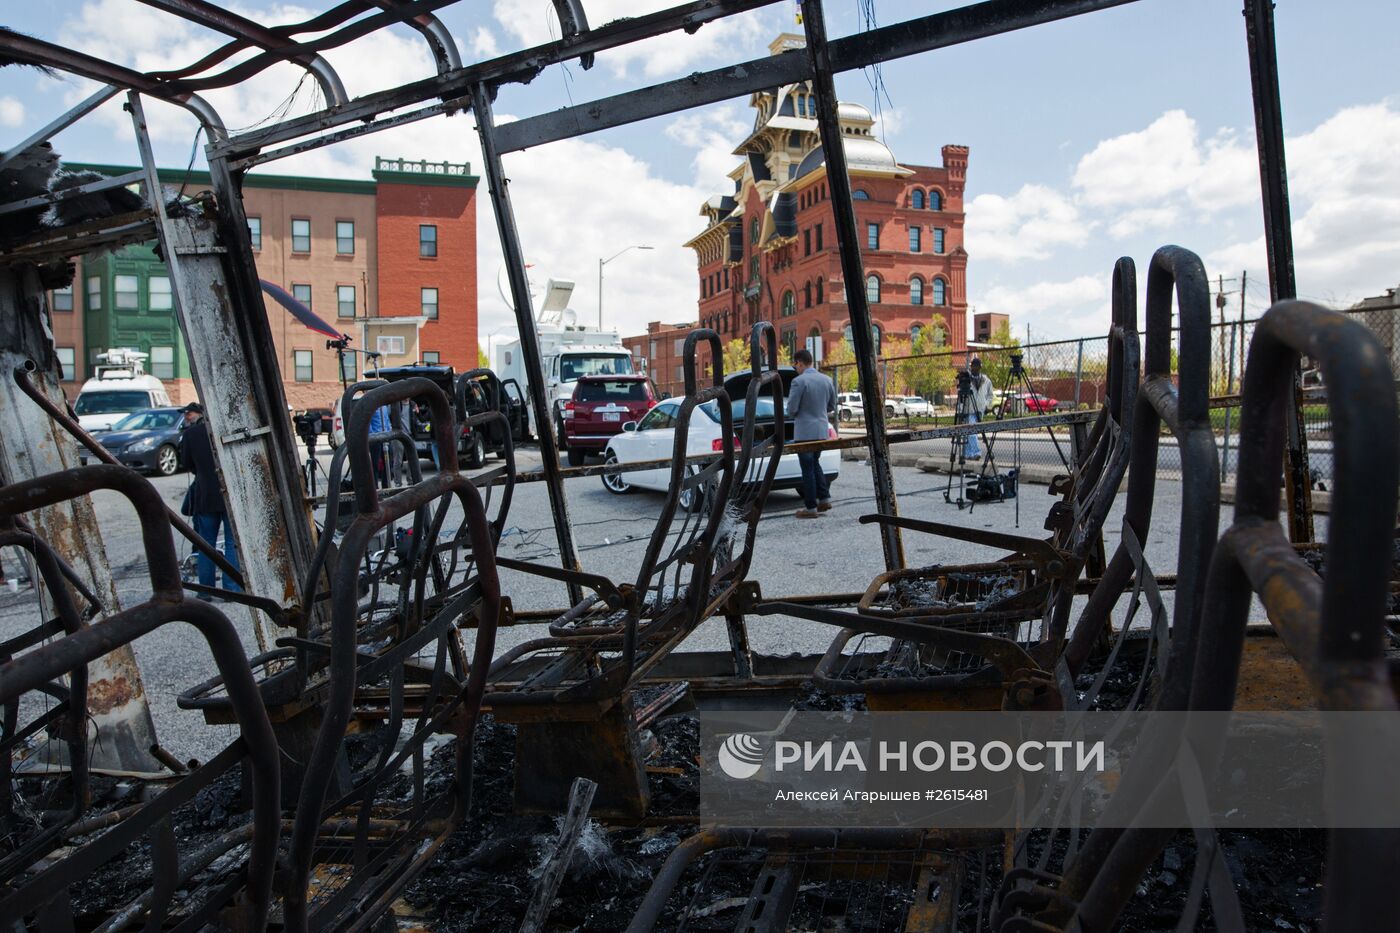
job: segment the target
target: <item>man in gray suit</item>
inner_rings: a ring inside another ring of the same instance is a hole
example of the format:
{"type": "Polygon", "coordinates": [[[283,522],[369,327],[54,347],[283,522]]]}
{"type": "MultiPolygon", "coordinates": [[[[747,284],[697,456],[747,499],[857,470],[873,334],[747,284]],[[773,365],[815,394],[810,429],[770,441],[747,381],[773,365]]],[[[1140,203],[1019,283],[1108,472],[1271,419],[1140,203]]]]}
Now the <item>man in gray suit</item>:
{"type": "MultiPolygon", "coordinates": [[[[813,356],[803,348],[794,354],[794,365],[798,374],[791,385],[785,407],[785,413],[794,423],[794,442],[827,440],[830,425],[829,413],[836,411],[836,390],[832,379],[818,371],[813,365],[813,356]]],[[[832,507],[827,479],[820,463],[820,452],[797,453],[802,472],[802,491],[805,507],[796,511],[795,517],[805,519],[815,518],[832,507]]]]}

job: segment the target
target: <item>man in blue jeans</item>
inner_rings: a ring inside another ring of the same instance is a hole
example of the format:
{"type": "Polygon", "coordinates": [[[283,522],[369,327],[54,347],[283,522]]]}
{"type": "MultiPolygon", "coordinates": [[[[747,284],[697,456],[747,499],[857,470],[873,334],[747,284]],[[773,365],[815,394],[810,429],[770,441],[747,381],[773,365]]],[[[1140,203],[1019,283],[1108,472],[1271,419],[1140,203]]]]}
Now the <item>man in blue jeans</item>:
{"type": "MultiPolygon", "coordinates": [[[[813,365],[813,356],[803,348],[794,354],[794,366],[798,374],[791,384],[785,406],[785,416],[794,422],[794,442],[827,440],[830,426],[829,413],[836,411],[836,389],[831,378],[819,372],[813,365]]],[[[828,483],[820,462],[820,451],[797,453],[802,472],[802,491],[805,508],[795,511],[795,517],[802,519],[813,519],[832,507],[828,483]]]]}
{"type": "MultiPolygon", "coordinates": [[[[217,546],[220,528],[223,534],[223,555],[236,570],[241,568],[217,473],[212,442],[201,404],[191,403],[184,408],[185,426],[181,435],[180,448],[181,467],[193,473],[194,478],[187,495],[184,513],[192,516],[194,531],[211,545],[217,546]]],[[[201,551],[197,555],[198,580],[202,586],[215,587],[216,567],[212,558],[201,551]]],[[[241,587],[224,575],[223,590],[241,592],[241,587]]],[[[206,600],[210,598],[201,593],[200,598],[206,600]]]]}
{"type": "MultiPolygon", "coordinates": [[[[994,403],[992,379],[982,373],[980,359],[975,357],[970,361],[969,368],[971,390],[970,409],[964,423],[978,423],[986,419],[994,403]]],[[[968,434],[964,460],[981,460],[981,451],[976,434],[968,434]]]]}

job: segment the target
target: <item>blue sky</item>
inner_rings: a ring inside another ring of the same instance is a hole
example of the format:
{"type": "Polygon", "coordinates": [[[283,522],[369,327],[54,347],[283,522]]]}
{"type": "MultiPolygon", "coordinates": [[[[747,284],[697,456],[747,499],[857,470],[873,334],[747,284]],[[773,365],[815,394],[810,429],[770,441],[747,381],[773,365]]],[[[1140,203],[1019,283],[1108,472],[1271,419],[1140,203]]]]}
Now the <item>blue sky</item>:
{"type": "MultiPolygon", "coordinates": [[[[1240,0],[1143,0],[1125,7],[887,64],[880,71],[889,98],[875,96],[866,73],[842,76],[839,95],[881,110],[883,138],[902,162],[937,164],[943,143],[968,144],[969,293],[976,308],[1011,313],[1019,333],[1029,322],[1037,339],[1101,333],[1106,326],[1108,273],[1119,254],[1145,264],[1155,246],[1174,241],[1202,254],[1212,277],[1249,271],[1251,312],[1268,305],[1245,40],[1240,0]]],[[[633,242],[654,245],[607,266],[607,321],[633,333],[652,320],[693,320],[696,291],[693,255],[680,245],[700,229],[699,204],[708,193],[727,189],[732,150],[752,123],[746,100],[736,100],[506,157],[524,245],[536,276],[575,279],[575,306],[587,319],[596,313],[597,260],[633,242]]],[[[1276,13],[1301,294],[1341,305],[1400,284],[1400,84],[1393,65],[1400,4],[1375,0],[1279,0],[1276,13]]],[[[797,31],[791,2],[599,58],[594,69],[551,67],[530,85],[502,90],[498,117],[526,116],[762,54],[779,31],[797,31]]],[[[15,28],[144,70],[188,63],[219,40],[130,0],[59,1],[9,6],[4,22],[15,28]]],[[[433,120],[267,166],[267,171],[367,178],[375,154],[480,162],[470,117],[433,120]]],[[[545,40],[554,28],[547,0],[482,0],[443,11],[467,62],[545,40]]],[[[414,33],[403,30],[361,41],[329,55],[354,95],[431,73],[426,51],[414,33]]],[[[0,148],[26,134],[91,88],[79,79],[53,80],[11,67],[0,72],[0,148]]],[[[80,161],[136,161],[129,125],[118,107],[110,105],[55,141],[63,156],[80,161]]],[[[238,89],[209,95],[233,128],[263,121],[297,87],[300,72],[285,65],[238,89]]],[[[508,312],[495,287],[500,262],[491,211],[480,204],[482,335],[510,329],[508,312]]],[[[178,108],[148,105],[158,157],[167,165],[187,162],[196,124],[178,108]]],[[[327,4],[242,1],[233,7],[268,24],[295,21],[327,4]]],[[[595,23],[666,6],[659,1],[584,0],[595,23]]],[[[858,0],[828,0],[832,35],[861,29],[858,0]]],[[[956,4],[875,2],[880,25],[956,4]]],[[[292,106],[304,110],[314,102],[305,87],[292,106]]]]}

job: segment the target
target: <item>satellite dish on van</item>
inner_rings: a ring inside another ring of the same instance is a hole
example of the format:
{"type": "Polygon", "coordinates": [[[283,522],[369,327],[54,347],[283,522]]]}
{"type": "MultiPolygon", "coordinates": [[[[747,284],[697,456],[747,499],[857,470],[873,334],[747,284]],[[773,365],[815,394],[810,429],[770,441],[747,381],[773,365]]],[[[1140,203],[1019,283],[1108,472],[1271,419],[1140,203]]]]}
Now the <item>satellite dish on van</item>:
{"type": "Polygon", "coordinates": [[[544,297],[540,309],[541,314],[556,314],[565,310],[575,286],[574,281],[549,279],[546,285],[544,297]]]}
{"type": "Polygon", "coordinates": [[[577,312],[573,309],[566,308],[560,312],[561,323],[567,327],[571,327],[575,325],[577,321],[577,312]]]}

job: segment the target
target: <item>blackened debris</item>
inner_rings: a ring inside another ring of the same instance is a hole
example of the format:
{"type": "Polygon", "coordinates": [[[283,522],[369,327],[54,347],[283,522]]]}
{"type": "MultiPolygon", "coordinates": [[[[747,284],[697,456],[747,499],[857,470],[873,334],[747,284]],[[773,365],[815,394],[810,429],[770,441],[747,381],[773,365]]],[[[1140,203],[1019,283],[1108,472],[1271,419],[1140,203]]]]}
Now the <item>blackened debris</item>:
{"type": "MultiPolygon", "coordinates": [[[[82,194],[59,200],[53,205],[51,226],[64,226],[101,219],[140,210],[146,205],[141,196],[121,186],[82,194]]],[[[60,170],[53,178],[50,189],[55,194],[71,189],[101,181],[107,177],[93,171],[76,171],[60,170]]]]}

